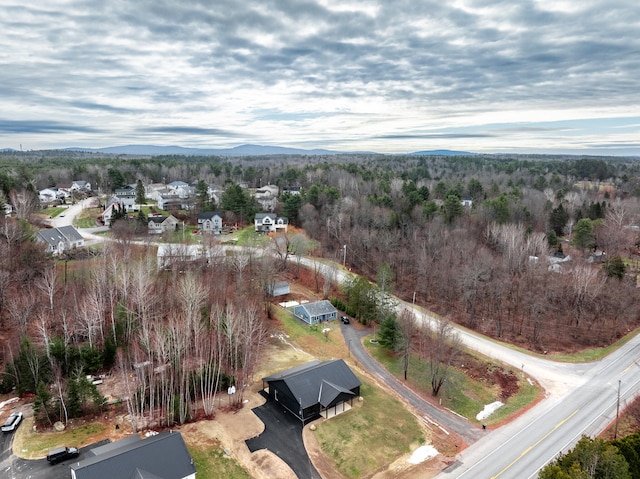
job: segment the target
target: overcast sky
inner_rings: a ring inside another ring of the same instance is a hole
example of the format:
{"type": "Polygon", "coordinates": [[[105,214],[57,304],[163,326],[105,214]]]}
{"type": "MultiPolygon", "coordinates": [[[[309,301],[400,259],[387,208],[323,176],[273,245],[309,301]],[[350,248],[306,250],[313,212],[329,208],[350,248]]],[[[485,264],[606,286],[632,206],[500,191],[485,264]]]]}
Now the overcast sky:
{"type": "Polygon", "coordinates": [[[399,153],[430,149],[449,149],[482,152],[560,152],[640,155],[640,0],[242,0],[15,0],[0,0],[0,147],[31,149],[73,147],[100,147],[133,144],[176,145],[188,147],[231,147],[247,143],[295,147],[399,153]]]}

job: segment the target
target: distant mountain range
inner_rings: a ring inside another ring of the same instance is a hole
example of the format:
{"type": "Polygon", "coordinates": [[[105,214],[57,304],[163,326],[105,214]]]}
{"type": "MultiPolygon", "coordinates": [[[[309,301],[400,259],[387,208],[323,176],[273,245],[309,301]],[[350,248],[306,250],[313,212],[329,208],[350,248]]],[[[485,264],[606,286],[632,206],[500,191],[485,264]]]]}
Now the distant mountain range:
{"type": "MultiPolygon", "coordinates": [[[[289,155],[328,155],[351,154],[376,154],[375,152],[365,151],[337,151],[321,149],[314,149],[310,150],[275,146],[269,146],[245,144],[237,147],[224,149],[200,148],[186,148],[178,146],[132,145],[118,146],[94,149],[90,148],[67,148],[66,150],[73,151],[92,152],[108,154],[122,154],[155,156],[162,155],[207,156],[229,156],[233,157],[248,156],[289,155]]],[[[454,156],[463,156],[474,155],[474,153],[448,150],[433,150],[431,151],[420,151],[408,154],[415,155],[454,156]]]]}
{"type": "MultiPolygon", "coordinates": [[[[254,156],[287,155],[306,155],[313,156],[326,155],[359,154],[375,155],[380,153],[369,151],[340,151],[321,149],[303,149],[273,146],[245,144],[237,147],[220,149],[212,148],[188,148],[177,146],[137,145],[128,145],[100,148],[71,147],[58,150],[47,150],[51,151],[66,151],[122,155],[156,156],[165,155],[198,156],[222,156],[231,157],[254,156]]],[[[448,150],[427,150],[401,154],[412,156],[465,156],[476,155],[476,153],[448,150]]],[[[11,153],[20,151],[13,148],[0,148],[0,152],[11,153]]]]}
{"type": "Polygon", "coordinates": [[[95,152],[111,154],[127,154],[156,156],[161,155],[207,156],[253,156],[276,155],[330,155],[341,154],[342,152],[319,149],[308,150],[275,146],[267,146],[246,144],[237,147],[224,149],[200,148],[186,148],[178,146],[132,145],[109,147],[96,149],[88,148],[67,148],[66,150],[74,151],[95,152]]]}

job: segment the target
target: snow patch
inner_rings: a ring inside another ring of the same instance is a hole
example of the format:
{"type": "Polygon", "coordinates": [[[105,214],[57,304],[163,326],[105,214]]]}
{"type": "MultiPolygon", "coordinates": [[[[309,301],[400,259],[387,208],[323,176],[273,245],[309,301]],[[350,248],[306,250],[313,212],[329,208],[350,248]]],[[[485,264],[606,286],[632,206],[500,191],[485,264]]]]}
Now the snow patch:
{"type": "Polygon", "coordinates": [[[501,403],[503,402],[498,401],[491,403],[492,404],[485,405],[483,411],[477,414],[476,419],[479,420],[483,420],[487,418],[503,405],[505,404],[501,403]]]}
{"type": "Polygon", "coordinates": [[[434,446],[421,446],[414,451],[408,461],[411,464],[419,464],[436,456],[439,454],[437,450],[434,446]]]}
{"type": "Polygon", "coordinates": [[[2,402],[0,402],[0,409],[2,409],[5,405],[10,404],[14,402],[19,401],[19,397],[15,397],[13,398],[12,398],[2,402]]]}

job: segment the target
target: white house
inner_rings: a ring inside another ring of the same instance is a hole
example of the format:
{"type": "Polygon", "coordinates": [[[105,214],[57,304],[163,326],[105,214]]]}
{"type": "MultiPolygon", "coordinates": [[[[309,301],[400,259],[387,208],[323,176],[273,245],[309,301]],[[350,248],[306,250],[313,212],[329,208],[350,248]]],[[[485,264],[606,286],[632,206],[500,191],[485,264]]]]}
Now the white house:
{"type": "Polygon", "coordinates": [[[70,190],[72,192],[91,192],[91,185],[89,182],[82,180],[74,180],[71,185],[70,190]]]}
{"type": "Polygon", "coordinates": [[[53,187],[49,187],[39,191],[39,198],[40,202],[44,203],[48,203],[60,200],[60,199],[65,197],[63,193],[59,192],[58,188],[53,187]]]}
{"type": "Polygon", "coordinates": [[[126,212],[130,212],[135,211],[136,199],[136,192],[135,188],[129,187],[124,188],[120,188],[115,190],[115,199],[120,205],[124,207],[126,212]]]}
{"type": "Polygon", "coordinates": [[[198,215],[198,227],[201,232],[207,233],[220,234],[222,230],[222,217],[220,213],[213,211],[203,212],[198,215]]]}
{"type": "Polygon", "coordinates": [[[277,204],[277,198],[279,191],[278,186],[274,185],[267,185],[260,188],[255,191],[255,196],[256,200],[264,211],[268,211],[273,212],[277,204]]]}
{"type": "Polygon", "coordinates": [[[254,218],[254,226],[256,232],[265,232],[265,233],[282,231],[285,232],[287,231],[288,223],[288,219],[284,217],[279,217],[274,213],[257,213],[254,218]]]}

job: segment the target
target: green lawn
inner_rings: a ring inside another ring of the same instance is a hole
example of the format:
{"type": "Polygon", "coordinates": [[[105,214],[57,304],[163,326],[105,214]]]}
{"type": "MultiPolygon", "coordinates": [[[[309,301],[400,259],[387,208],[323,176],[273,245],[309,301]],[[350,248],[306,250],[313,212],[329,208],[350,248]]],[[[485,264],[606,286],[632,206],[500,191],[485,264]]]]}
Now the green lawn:
{"type": "Polygon", "coordinates": [[[385,468],[400,456],[426,443],[425,433],[415,417],[395,398],[367,381],[363,381],[361,388],[361,395],[364,399],[362,403],[350,410],[318,425],[318,429],[314,433],[324,453],[342,475],[347,478],[369,477],[377,471],[385,468]]]}
{"type": "Polygon", "coordinates": [[[251,476],[241,467],[237,461],[226,455],[220,447],[207,447],[189,446],[188,449],[196,467],[198,479],[216,479],[220,478],[233,479],[250,479],[251,476]]]}
{"type": "MultiPolygon", "coordinates": [[[[362,382],[361,395],[364,399],[362,403],[354,399],[354,408],[325,422],[321,422],[314,433],[324,454],[346,478],[368,477],[380,469],[385,467],[402,455],[428,442],[423,427],[398,399],[367,380],[359,376],[362,382]]],[[[287,340],[321,360],[347,356],[346,346],[337,322],[324,323],[322,327],[315,329],[294,317],[290,312],[280,308],[274,308],[273,315],[279,320],[288,336],[287,340]],[[321,330],[326,326],[332,330],[326,336],[321,330]]]]}
{"type": "Polygon", "coordinates": [[[23,423],[16,433],[14,439],[14,451],[19,451],[20,456],[28,459],[41,458],[46,456],[49,450],[60,446],[81,447],[101,439],[105,436],[106,426],[99,422],[95,422],[80,426],[72,426],[61,432],[51,432],[39,433],[33,432],[33,417],[24,419],[23,423]]]}
{"type": "MultiPolygon", "coordinates": [[[[477,422],[476,415],[483,410],[485,405],[499,400],[500,391],[498,387],[490,384],[485,381],[473,379],[462,370],[455,368],[450,368],[448,377],[438,397],[442,405],[468,419],[473,422],[477,422]]],[[[485,421],[488,424],[497,424],[523,408],[534,403],[539,397],[541,393],[540,389],[521,378],[519,384],[520,388],[518,394],[508,399],[505,405],[500,408],[485,421]]],[[[431,394],[431,387],[428,360],[412,355],[408,370],[408,385],[426,396],[431,394]]],[[[378,344],[372,344],[366,337],[365,346],[371,355],[382,364],[389,371],[400,380],[404,380],[403,371],[400,359],[390,351],[378,344]]],[[[482,358],[490,368],[502,366],[486,358],[482,358]]],[[[520,377],[520,373],[507,366],[504,369],[509,370],[520,377]]]]}

